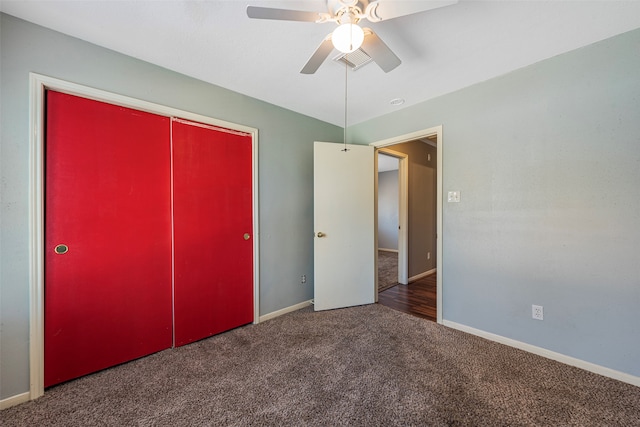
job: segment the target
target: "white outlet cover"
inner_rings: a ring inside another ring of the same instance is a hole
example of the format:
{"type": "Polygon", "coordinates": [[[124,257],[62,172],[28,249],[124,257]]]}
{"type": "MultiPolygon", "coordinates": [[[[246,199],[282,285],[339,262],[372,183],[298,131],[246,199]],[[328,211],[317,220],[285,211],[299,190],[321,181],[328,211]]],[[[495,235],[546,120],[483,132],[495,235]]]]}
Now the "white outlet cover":
{"type": "Polygon", "coordinates": [[[532,305],[532,318],[536,320],[543,320],[543,307],[538,305],[532,305]]]}
{"type": "Polygon", "coordinates": [[[448,194],[448,202],[453,202],[455,203],[460,202],[460,191],[449,191],[448,194]]]}

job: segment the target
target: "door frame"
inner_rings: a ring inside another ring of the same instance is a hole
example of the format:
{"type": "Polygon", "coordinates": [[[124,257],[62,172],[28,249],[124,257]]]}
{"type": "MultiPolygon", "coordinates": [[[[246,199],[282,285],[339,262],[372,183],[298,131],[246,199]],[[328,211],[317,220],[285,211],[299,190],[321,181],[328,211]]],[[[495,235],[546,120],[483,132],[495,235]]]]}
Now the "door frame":
{"type": "MultiPolygon", "coordinates": [[[[399,225],[398,236],[398,283],[408,285],[408,165],[409,155],[386,148],[378,148],[375,153],[381,153],[398,159],[398,187],[399,191],[398,210],[398,221],[399,225]]],[[[378,218],[377,210],[378,206],[377,201],[375,205],[376,213],[375,218],[378,218]]],[[[378,193],[378,182],[376,178],[376,198],[378,193]]],[[[376,173],[378,172],[377,163],[376,164],[376,173]]]]}
{"type": "Polygon", "coordinates": [[[437,243],[436,247],[437,295],[437,323],[443,324],[443,258],[443,235],[442,231],[443,215],[442,197],[443,191],[443,134],[442,125],[440,125],[410,133],[389,138],[368,144],[377,148],[376,151],[385,147],[424,138],[436,136],[437,177],[436,195],[437,199],[436,216],[437,228],[436,235],[437,243]]]}
{"type": "Polygon", "coordinates": [[[253,261],[253,287],[254,323],[259,323],[259,265],[258,148],[258,129],[213,118],[158,104],[129,97],[35,73],[29,73],[29,191],[28,195],[29,233],[30,346],[29,350],[30,382],[30,400],[44,395],[44,172],[45,160],[44,155],[46,107],[45,90],[52,90],[168,117],[175,117],[247,133],[252,136],[252,169],[253,261]]]}

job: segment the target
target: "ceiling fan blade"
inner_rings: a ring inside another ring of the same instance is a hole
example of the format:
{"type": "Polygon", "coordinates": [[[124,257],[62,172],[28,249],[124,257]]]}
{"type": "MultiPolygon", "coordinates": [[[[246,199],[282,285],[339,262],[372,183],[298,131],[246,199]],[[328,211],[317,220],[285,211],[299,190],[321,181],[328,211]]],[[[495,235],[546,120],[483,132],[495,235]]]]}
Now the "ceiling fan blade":
{"type": "Polygon", "coordinates": [[[458,0],[423,0],[419,1],[415,0],[401,0],[397,1],[385,0],[380,0],[369,3],[365,11],[368,20],[372,22],[378,22],[425,11],[451,5],[458,3],[458,0]]]}
{"type": "Polygon", "coordinates": [[[247,6],[247,14],[249,18],[259,19],[287,20],[291,21],[314,22],[321,19],[322,15],[317,12],[301,11],[285,9],[268,8],[252,6],[247,6]]]}
{"type": "Polygon", "coordinates": [[[360,49],[372,58],[372,60],[378,64],[386,74],[401,64],[401,61],[381,39],[369,28],[364,28],[365,36],[364,41],[360,49]]]}
{"type": "Polygon", "coordinates": [[[314,74],[333,50],[333,45],[331,40],[331,36],[329,34],[322,42],[305,65],[300,72],[303,74],[314,74]]]}

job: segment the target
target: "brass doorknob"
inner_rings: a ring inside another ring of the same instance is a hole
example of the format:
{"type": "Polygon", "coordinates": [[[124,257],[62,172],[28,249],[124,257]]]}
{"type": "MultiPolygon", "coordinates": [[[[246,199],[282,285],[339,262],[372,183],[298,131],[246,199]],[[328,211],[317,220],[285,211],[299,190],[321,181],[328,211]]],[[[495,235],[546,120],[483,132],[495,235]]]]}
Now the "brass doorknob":
{"type": "Polygon", "coordinates": [[[59,244],[54,248],[54,252],[57,254],[64,254],[68,252],[68,246],[63,244],[59,244]]]}
{"type": "Polygon", "coordinates": [[[244,233],[243,238],[245,239],[243,240],[248,240],[250,238],[250,234],[248,233],[244,233]]]}
{"type": "Polygon", "coordinates": [[[315,235],[319,238],[325,237],[326,235],[326,234],[322,232],[319,232],[315,235]]]}

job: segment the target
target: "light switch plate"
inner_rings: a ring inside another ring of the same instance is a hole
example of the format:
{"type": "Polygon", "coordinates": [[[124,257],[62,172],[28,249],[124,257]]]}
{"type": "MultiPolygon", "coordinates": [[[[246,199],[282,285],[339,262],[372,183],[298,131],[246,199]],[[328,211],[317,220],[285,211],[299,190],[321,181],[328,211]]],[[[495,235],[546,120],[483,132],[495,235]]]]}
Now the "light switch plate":
{"type": "Polygon", "coordinates": [[[449,191],[448,194],[448,202],[456,202],[454,203],[460,202],[460,191],[449,191]]]}

